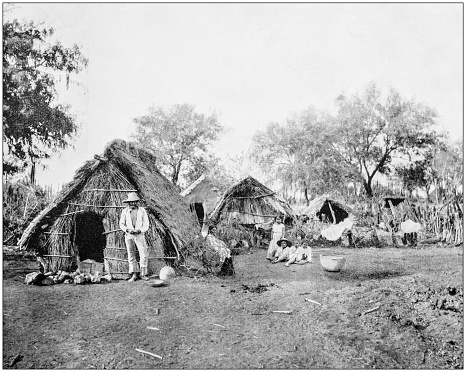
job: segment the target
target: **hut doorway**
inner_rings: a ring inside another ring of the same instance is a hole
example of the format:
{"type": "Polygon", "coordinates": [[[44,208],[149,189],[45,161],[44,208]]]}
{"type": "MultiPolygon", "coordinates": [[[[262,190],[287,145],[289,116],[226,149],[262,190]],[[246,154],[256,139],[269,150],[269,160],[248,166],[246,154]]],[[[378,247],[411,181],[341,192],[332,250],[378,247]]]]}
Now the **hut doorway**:
{"type": "Polygon", "coordinates": [[[203,226],[204,219],[205,213],[204,208],[202,203],[192,203],[191,206],[191,210],[194,210],[198,219],[200,226],[203,226]]]}
{"type": "Polygon", "coordinates": [[[104,234],[105,230],[103,224],[102,217],[93,212],[85,212],[77,215],[75,221],[75,236],[74,241],[75,247],[81,261],[88,259],[91,259],[101,263],[104,263],[104,249],[106,245],[106,238],[104,234]]]}
{"type": "Polygon", "coordinates": [[[330,223],[334,223],[337,224],[341,222],[349,216],[347,212],[336,205],[327,200],[324,204],[320,210],[320,217],[319,215],[320,220],[324,220],[326,217],[330,223]],[[335,216],[335,220],[334,222],[333,214],[335,216]]]}

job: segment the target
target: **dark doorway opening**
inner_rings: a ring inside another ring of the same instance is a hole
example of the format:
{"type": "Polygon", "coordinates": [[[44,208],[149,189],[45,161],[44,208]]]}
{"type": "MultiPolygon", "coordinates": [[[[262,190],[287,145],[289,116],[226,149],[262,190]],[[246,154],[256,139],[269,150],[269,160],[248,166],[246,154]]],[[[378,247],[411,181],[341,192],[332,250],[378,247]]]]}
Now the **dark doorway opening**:
{"type": "Polygon", "coordinates": [[[337,224],[341,222],[349,216],[347,212],[336,205],[327,201],[326,201],[322,207],[320,211],[320,219],[323,220],[325,215],[326,216],[328,220],[328,222],[337,224]],[[333,221],[332,211],[331,211],[330,207],[331,207],[334,213],[336,221],[333,221]]]}
{"type": "Polygon", "coordinates": [[[101,263],[104,263],[104,249],[106,245],[106,238],[104,234],[105,230],[103,225],[102,218],[97,213],[91,212],[85,212],[77,215],[75,221],[75,236],[74,243],[79,255],[80,261],[83,261],[87,259],[91,259],[101,263]]]}

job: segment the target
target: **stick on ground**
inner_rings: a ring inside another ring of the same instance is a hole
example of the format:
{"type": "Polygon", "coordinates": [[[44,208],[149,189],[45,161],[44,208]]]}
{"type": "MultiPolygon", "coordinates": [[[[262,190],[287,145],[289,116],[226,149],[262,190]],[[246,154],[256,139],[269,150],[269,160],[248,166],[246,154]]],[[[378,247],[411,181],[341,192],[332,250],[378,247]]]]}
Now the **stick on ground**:
{"type": "Polygon", "coordinates": [[[163,358],[160,356],[146,351],[136,348],[135,350],[141,353],[147,354],[154,357],[161,359],[163,358]]]}
{"type": "Polygon", "coordinates": [[[223,326],[218,324],[212,323],[209,324],[223,328],[226,328],[223,326]]]}
{"type": "Polygon", "coordinates": [[[381,305],[377,306],[371,309],[365,311],[360,314],[363,315],[364,315],[377,310],[381,307],[379,306],[381,305]]]}
{"type": "Polygon", "coordinates": [[[317,304],[322,306],[322,304],[316,301],[306,298],[305,297],[305,301],[306,301],[317,304]]]}

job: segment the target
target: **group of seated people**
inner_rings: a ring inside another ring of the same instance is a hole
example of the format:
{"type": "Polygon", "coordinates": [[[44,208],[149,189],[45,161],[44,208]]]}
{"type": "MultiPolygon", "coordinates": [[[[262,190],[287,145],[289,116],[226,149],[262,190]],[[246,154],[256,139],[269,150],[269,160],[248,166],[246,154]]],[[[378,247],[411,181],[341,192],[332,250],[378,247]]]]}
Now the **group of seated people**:
{"type": "Polygon", "coordinates": [[[289,240],[285,238],[278,240],[276,244],[277,246],[275,250],[272,250],[272,257],[268,258],[274,263],[286,261],[285,266],[289,266],[294,263],[297,264],[304,264],[312,261],[312,255],[311,248],[304,239],[304,237],[301,233],[296,238],[293,243],[289,240]]]}

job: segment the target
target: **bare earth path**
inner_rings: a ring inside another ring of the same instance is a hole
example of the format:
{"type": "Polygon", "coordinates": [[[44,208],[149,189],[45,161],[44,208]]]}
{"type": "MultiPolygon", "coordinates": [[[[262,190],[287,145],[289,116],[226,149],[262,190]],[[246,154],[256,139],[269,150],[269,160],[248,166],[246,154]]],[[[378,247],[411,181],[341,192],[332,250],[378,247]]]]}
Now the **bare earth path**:
{"type": "Polygon", "coordinates": [[[129,283],[119,280],[106,284],[70,285],[62,284],[49,287],[23,285],[25,274],[38,268],[33,262],[4,259],[3,286],[3,368],[91,369],[272,369],[279,368],[336,369],[395,368],[424,369],[463,368],[463,247],[427,246],[419,249],[369,249],[319,248],[311,264],[286,266],[267,262],[263,250],[235,257],[236,277],[223,279],[214,277],[198,278],[177,277],[164,287],[154,288],[143,282],[129,283]],[[347,258],[347,264],[341,273],[329,273],[322,270],[317,255],[321,252],[343,253],[347,258]],[[155,354],[163,359],[138,352],[136,348],[155,354]],[[291,314],[272,312],[288,310],[291,314]]]}

